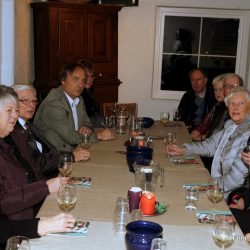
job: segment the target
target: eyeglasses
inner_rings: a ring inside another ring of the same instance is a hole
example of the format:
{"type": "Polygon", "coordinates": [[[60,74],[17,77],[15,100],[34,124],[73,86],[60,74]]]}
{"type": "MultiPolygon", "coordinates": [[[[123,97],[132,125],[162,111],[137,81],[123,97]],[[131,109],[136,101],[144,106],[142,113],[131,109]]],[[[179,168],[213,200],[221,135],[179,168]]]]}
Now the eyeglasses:
{"type": "Polygon", "coordinates": [[[228,105],[229,108],[233,108],[237,107],[238,108],[242,108],[244,106],[245,102],[231,103],[231,101],[228,105]]]}
{"type": "Polygon", "coordinates": [[[238,83],[234,83],[232,84],[224,84],[224,88],[228,89],[232,89],[240,86],[239,85],[238,83]]]}
{"type": "Polygon", "coordinates": [[[19,99],[19,101],[25,105],[31,105],[29,104],[36,105],[38,104],[38,101],[37,100],[23,99],[19,99]]]}

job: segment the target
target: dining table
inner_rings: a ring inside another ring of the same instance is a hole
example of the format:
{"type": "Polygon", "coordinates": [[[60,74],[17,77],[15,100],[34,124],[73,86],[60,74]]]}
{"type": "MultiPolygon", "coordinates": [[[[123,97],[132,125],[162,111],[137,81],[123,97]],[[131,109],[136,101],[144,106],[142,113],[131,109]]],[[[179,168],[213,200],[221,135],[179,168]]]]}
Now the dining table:
{"type": "MultiPolygon", "coordinates": [[[[30,240],[31,250],[57,249],[64,250],[68,249],[109,250],[117,249],[121,250],[126,249],[125,238],[125,233],[115,233],[113,229],[113,220],[117,197],[122,197],[126,198],[129,188],[135,186],[135,174],[129,171],[128,166],[124,152],[124,144],[130,137],[128,133],[123,134],[116,134],[114,140],[92,143],[89,161],[75,162],[71,176],[79,177],[91,177],[91,185],[84,188],[77,188],[77,201],[76,205],[69,213],[74,215],[77,220],[82,220],[90,222],[88,231],[85,237],[49,235],[39,238],[30,240]]],[[[164,186],[157,185],[155,192],[156,200],[167,205],[167,211],[161,215],[143,217],[143,220],[151,221],[160,224],[163,228],[163,239],[167,241],[167,249],[182,250],[196,250],[201,249],[205,250],[220,249],[215,243],[212,236],[213,228],[213,224],[202,224],[198,220],[194,209],[192,211],[185,209],[185,193],[182,185],[189,183],[207,183],[211,176],[203,164],[199,156],[191,156],[195,159],[195,163],[187,164],[174,164],[166,154],[165,147],[162,137],[163,132],[170,131],[175,132],[176,136],[176,144],[181,145],[186,142],[191,142],[190,136],[186,128],[182,122],[170,122],[164,127],[159,121],[155,121],[154,125],[150,128],[144,129],[144,133],[149,135],[153,140],[153,160],[159,163],[164,170],[164,186]]],[[[44,202],[38,214],[39,218],[53,216],[63,211],[58,207],[57,200],[57,194],[49,194],[44,202]]],[[[249,249],[249,245],[237,224],[236,223],[235,230],[234,244],[228,249],[249,249]]],[[[206,192],[200,192],[197,207],[198,210],[212,210],[212,204],[207,197],[206,192]]],[[[215,204],[216,210],[230,211],[225,201],[215,204]]]]}

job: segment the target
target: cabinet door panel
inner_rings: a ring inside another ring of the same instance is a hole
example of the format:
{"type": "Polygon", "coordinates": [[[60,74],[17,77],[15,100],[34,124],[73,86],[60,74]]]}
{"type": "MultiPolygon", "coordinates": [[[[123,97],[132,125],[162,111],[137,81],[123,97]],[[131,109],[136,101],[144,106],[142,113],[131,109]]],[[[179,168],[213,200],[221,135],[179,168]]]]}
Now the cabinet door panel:
{"type": "Polygon", "coordinates": [[[89,13],[88,16],[88,56],[89,60],[95,62],[97,77],[100,78],[113,78],[117,77],[117,14],[89,13]]]}
{"type": "Polygon", "coordinates": [[[86,49],[87,45],[86,40],[87,42],[86,35],[86,22],[85,13],[81,11],[71,9],[70,11],[64,10],[60,10],[59,17],[59,35],[60,57],[60,64],[63,65],[68,63],[75,62],[82,58],[86,57],[86,49]]]}

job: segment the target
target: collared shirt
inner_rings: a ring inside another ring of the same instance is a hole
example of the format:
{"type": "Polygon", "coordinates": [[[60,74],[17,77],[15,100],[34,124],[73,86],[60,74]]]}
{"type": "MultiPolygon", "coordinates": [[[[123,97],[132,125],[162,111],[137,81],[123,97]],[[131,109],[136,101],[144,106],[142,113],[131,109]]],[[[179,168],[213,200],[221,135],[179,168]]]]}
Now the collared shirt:
{"type": "Polygon", "coordinates": [[[76,106],[79,104],[80,99],[78,97],[73,100],[66,92],[64,92],[70,104],[72,111],[72,113],[74,121],[75,130],[78,131],[78,118],[76,106]]]}
{"type": "MultiPolygon", "coordinates": [[[[18,120],[18,121],[22,127],[26,130],[27,130],[27,128],[25,124],[26,124],[26,121],[23,119],[19,117],[18,120]]],[[[41,154],[43,152],[42,145],[41,143],[36,140],[35,140],[37,148],[40,152],[41,154]]]]}

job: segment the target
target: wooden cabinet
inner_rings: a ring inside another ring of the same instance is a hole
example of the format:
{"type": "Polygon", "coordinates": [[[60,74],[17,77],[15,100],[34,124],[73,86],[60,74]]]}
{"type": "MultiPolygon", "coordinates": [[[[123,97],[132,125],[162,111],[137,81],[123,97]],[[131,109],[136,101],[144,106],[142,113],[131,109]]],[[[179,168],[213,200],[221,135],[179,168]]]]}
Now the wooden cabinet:
{"type": "Polygon", "coordinates": [[[35,86],[42,95],[46,94],[51,88],[58,86],[57,77],[62,67],[68,63],[76,62],[80,59],[87,59],[91,61],[95,64],[97,78],[95,80],[95,96],[98,103],[107,102],[118,102],[118,87],[121,82],[118,78],[118,13],[123,5],[106,5],[84,4],[78,4],[58,2],[47,2],[32,2],[31,6],[33,10],[35,67],[35,86]]]}

